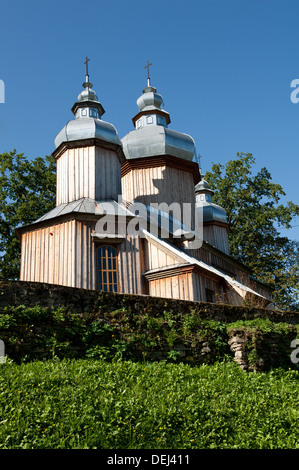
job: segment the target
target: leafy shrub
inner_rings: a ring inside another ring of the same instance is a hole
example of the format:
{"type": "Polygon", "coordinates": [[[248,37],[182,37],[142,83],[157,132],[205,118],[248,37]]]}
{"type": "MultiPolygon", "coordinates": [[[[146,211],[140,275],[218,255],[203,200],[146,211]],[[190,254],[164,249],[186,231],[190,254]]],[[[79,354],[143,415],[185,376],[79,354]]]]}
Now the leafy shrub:
{"type": "Polygon", "coordinates": [[[141,363],[115,360],[111,363],[101,360],[57,360],[34,362],[18,365],[10,361],[0,366],[0,449],[155,449],[299,449],[297,422],[299,371],[278,369],[265,373],[244,374],[237,365],[231,362],[221,362],[197,367],[181,364],[171,364],[164,361],[152,363],[141,363]]]}

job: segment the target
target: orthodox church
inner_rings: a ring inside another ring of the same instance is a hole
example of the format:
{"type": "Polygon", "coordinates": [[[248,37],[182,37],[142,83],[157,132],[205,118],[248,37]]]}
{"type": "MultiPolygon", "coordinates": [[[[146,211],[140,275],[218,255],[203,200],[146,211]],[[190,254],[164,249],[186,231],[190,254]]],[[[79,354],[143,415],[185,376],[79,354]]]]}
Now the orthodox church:
{"type": "Polygon", "coordinates": [[[267,305],[271,304],[271,289],[253,278],[248,268],[230,256],[228,241],[228,226],[225,210],[213,202],[213,192],[201,175],[193,137],[170,128],[170,115],[163,107],[163,98],[151,84],[148,73],[147,84],[137,101],[138,111],[132,119],[135,128],[121,139],[113,125],[103,120],[104,109],[89,80],[87,58],[86,63],[86,76],[83,88],[71,110],[74,116],[56,136],[53,156],[56,160],[57,184],[55,208],[31,224],[17,229],[21,244],[21,280],[53,284],[95,290],[155,296],[193,301],[218,302],[240,305],[247,296],[252,296],[267,305]]]}

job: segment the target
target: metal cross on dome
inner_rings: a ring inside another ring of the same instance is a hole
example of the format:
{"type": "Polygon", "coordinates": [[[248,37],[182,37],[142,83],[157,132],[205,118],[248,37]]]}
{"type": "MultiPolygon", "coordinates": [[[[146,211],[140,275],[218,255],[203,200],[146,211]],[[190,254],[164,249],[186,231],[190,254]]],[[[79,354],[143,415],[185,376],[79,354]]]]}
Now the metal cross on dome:
{"type": "Polygon", "coordinates": [[[87,56],[86,59],[84,63],[86,66],[86,75],[88,76],[89,75],[88,72],[88,63],[90,60],[87,56]]]}
{"type": "Polygon", "coordinates": [[[151,63],[147,60],[147,65],[143,68],[147,68],[147,76],[148,86],[150,86],[150,80],[149,71],[149,67],[153,64],[151,63]]]}
{"type": "Polygon", "coordinates": [[[85,59],[84,63],[86,66],[86,74],[85,83],[83,85],[84,88],[92,88],[93,85],[89,81],[88,63],[91,60],[86,56],[86,61],[85,59]]]}

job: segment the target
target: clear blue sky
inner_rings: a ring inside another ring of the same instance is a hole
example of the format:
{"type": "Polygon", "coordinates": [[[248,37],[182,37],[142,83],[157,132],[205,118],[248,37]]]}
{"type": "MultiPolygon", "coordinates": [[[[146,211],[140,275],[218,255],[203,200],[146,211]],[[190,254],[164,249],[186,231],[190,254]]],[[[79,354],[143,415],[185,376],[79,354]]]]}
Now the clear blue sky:
{"type": "MultiPolygon", "coordinates": [[[[136,100],[146,84],[145,61],[151,60],[151,82],[163,96],[165,108],[171,115],[171,128],[192,135],[202,158],[203,172],[210,170],[213,162],[224,163],[235,157],[237,152],[250,152],[256,157],[256,171],[265,165],[270,172],[274,182],[281,183],[287,195],[283,200],[299,203],[299,105],[291,102],[291,81],[299,78],[299,4],[298,0],[128,0],[50,1],[12,1],[1,4],[0,17],[1,28],[0,77],[5,83],[5,103],[0,104],[0,152],[14,150],[32,158],[53,153],[55,136],[72,116],[71,108],[82,88],[85,72],[84,60],[86,55],[91,59],[89,64],[90,78],[106,112],[103,119],[114,124],[121,138],[134,127],[131,120],[137,111],[136,100]]],[[[299,226],[283,234],[299,240],[299,226]]]]}

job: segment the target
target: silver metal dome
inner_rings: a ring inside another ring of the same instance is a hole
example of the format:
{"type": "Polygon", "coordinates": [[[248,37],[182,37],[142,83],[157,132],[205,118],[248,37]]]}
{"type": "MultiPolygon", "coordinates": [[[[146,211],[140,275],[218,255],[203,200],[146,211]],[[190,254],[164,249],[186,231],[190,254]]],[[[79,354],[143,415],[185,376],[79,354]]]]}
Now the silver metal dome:
{"type": "Polygon", "coordinates": [[[212,202],[212,196],[214,195],[214,191],[210,189],[208,184],[206,180],[202,179],[195,187],[196,205],[196,209],[203,211],[202,216],[203,214],[203,222],[207,222],[216,221],[224,223],[227,223],[227,217],[225,209],[218,205],[212,202]]]}
{"type": "Polygon", "coordinates": [[[94,138],[122,146],[116,130],[113,125],[98,118],[88,117],[82,117],[69,121],[66,125],[58,134],[55,139],[55,147],[58,148],[60,144],[64,142],[80,140],[85,139],[92,139],[94,138]]]}
{"type": "Polygon", "coordinates": [[[162,155],[169,155],[191,161],[194,159],[195,149],[195,145],[194,141],[190,136],[167,128],[162,125],[151,124],[136,130],[134,130],[129,133],[122,139],[123,150],[127,159],[131,159],[162,155]]]}
{"type": "Polygon", "coordinates": [[[101,117],[105,112],[94,91],[87,75],[86,80],[83,84],[84,89],[78,96],[77,102],[72,106],[72,111],[75,116],[75,119],[69,121],[61,131],[57,135],[55,139],[55,147],[57,148],[64,142],[86,139],[98,139],[121,146],[121,142],[114,126],[111,124],[102,120],[101,117]]]}
{"type": "MultiPolygon", "coordinates": [[[[98,101],[98,98],[94,90],[93,90],[89,87],[85,87],[85,89],[81,91],[81,92],[78,96],[77,100],[78,102],[83,101],[98,101]]],[[[93,85],[91,84],[90,84],[91,86],[93,85]]],[[[84,83],[83,86],[85,85],[84,83]]]]}
{"type": "Polygon", "coordinates": [[[169,114],[162,108],[163,100],[162,96],[156,92],[156,88],[152,87],[148,82],[148,86],[143,90],[143,94],[137,99],[137,104],[140,111],[133,119],[135,129],[122,138],[123,151],[127,159],[132,159],[162,155],[169,155],[191,161],[197,161],[195,143],[191,136],[167,128],[170,121],[169,114]]]}
{"type": "Polygon", "coordinates": [[[163,99],[161,95],[156,93],[157,89],[151,86],[147,86],[143,91],[143,93],[137,100],[137,105],[140,110],[140,111],[150,109],[157,108],[161,108],[162,102],[163,104],[163,99]]]}

